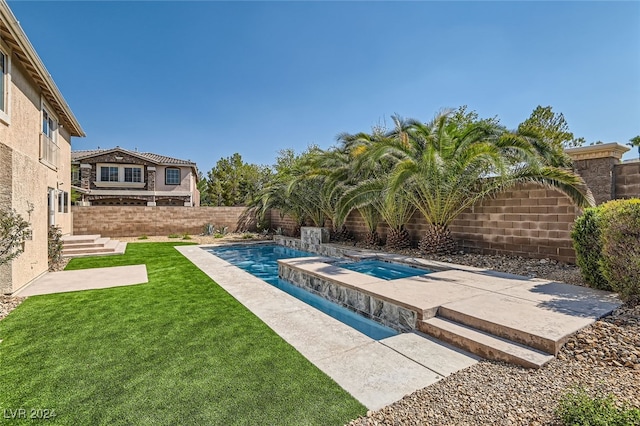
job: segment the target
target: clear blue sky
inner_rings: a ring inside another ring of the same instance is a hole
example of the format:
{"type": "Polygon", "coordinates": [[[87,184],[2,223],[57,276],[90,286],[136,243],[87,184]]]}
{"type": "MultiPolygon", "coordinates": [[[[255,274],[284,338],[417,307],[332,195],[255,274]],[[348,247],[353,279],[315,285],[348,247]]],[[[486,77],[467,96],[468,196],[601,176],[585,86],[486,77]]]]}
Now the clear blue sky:
{"type": "Polygon", "coordinates": [[[293,2],[141,1],[135,2],[9,1],[9,4],[88,135],[73,140],[73,149],[111,148],[117,145],[195,161],[203,172],[210,170],[219,158],[238,152],[246,162],[271,165],[280,149],[293,148],[299,152],[312,142],[326,149],[334,144],[337,133],[365,131],[394,114],[428,121],[441,108],[467,105],[484,117],[498,116],[503,124],[514,129],[538,105],[551,105],[555,112],[563,112],[572,132],[588,141],[625,142],[640,133],[640,2],[293,2]]]}

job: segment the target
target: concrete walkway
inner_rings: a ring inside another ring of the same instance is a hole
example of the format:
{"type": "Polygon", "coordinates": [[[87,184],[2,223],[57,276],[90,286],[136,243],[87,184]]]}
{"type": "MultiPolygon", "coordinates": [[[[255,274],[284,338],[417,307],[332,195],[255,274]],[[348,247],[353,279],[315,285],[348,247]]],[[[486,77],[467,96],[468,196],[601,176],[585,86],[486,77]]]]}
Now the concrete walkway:
{"type": "Polygon", "coordinates": [[[476,363],[479,358],[426,336],[413,333],[407,333],[376,341],[238,268],[196,246],[180,246],[175,248],[210,277],[308,359],[368,408],[374,410],[379,409],[431,384],[452,373],[476,363]]]}
{"type": "Polygon", "coordinates": [[[139,284],[148,282],[146,265],[135,265],[129,266],[87,269],[71,271],[49,272],[38,278],[28,285],[17,291],[12,295],[22,297],[47,294],[107,288],[139,284]]]}

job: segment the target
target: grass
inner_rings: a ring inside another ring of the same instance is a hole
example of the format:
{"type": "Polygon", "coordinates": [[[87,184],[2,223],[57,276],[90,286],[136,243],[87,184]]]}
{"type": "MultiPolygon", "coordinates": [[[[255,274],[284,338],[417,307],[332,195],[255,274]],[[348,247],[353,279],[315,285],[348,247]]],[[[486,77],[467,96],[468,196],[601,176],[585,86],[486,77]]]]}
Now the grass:
{"type": "Polygon", "coordinates": [[[7,412],[21,408],[55,410],[57,424],[131,424],[142,425],[207,424],[321,425],[342,424],[366,412],[364,407],[174,249],[179,243],[128,244],[126,255],[75,259],[70,262],[67,269],[146,264],[149,280],[147,284],[109,289],[30,297],[0,323],[0,408],[7,412]]]}
{"type": "Polygon", "coordinates": [[[591,397],[582,389],[575,389],[562,397],[557,413],[564,425],[573,426],[631,426],[640,425],[640,410],[635,408],[621,407],[616,406],[615,400],[611,395],[591,397]]]}

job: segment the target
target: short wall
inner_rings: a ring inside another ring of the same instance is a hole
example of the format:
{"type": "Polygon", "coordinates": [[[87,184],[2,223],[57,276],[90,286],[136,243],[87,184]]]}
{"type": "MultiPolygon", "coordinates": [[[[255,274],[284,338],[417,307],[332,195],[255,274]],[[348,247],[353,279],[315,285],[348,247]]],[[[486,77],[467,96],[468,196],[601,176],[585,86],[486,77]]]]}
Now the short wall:
{"type": "Polygon", "coordinates": [[[106,237],[135,237],[143,235],[153,235],[188,234],[195,235],[203,233],[205,224],[211,224],[217,228],[228,227],[229,231],[252,231],[256,229],[256,223],[253,219],[247,220],[243,217],[244,207],[151,207],[129,206],[73,206],[73,235],[99,234],[106,237]]]}

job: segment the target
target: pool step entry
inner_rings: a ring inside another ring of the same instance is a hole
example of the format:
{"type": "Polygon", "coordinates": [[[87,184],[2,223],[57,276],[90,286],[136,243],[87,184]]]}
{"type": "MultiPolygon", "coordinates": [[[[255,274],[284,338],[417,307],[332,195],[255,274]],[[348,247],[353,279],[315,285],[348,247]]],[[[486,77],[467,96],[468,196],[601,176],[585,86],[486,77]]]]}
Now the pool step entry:
{"type": "MultiPolygon", "coordinates": [[[[497,334],[492,333],[442,316],[437,316],[426,320],[419,321],[418,326],[419,330],[436,338],[487,359],[507,362],[529,368],[538,368],[555,358],[552,354],[518,342],[508,337],[509,331],[498,325],[491,327],[484,327],[493,329],[497,334]]],[[[477,323],[483,321],[476,318],[460,318],[464,321],[477,323]]]]}
{"type": "Polygon", "coordinates": [[[108,238],[104,238],[99,235],[76,235],[72,236],[63,236],[62,241],[63,245],[62,258],[68,258],[94,256],[99,256],[123,254],[126,248],[126,243],[108,238]]]}

